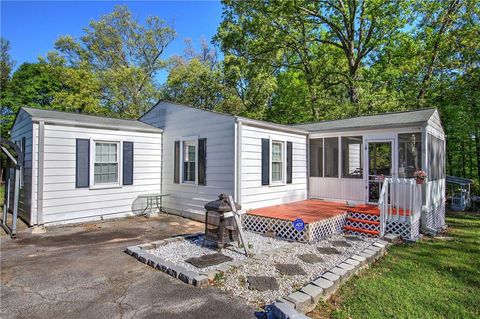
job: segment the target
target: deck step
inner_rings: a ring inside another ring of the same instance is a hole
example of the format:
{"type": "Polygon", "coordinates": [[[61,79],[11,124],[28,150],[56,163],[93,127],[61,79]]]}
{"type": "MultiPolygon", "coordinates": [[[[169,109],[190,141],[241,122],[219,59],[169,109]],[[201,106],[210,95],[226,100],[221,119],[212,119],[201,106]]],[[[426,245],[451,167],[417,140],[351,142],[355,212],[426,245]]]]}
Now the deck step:
{"type": "Polygon", "coordinates": [[[364,234],[373,236],[377,236],[379,235],[379,231],[377,230],[369,230],[356,227],[348,226],[344,226],[344,230],[346,231],[360,234],[364,234]]]}
{"type": "Polygon", "coordinates": [[[355,213],[359,214],[372,215],[379,216],[380,214],[380,212],[378,211],[366,210],[360,209],[356,209],[353,207],[348,209],[348,213],[355,213]]]}
{"type": "Polygon", "coordinates": [[[357,219],[365,221],[379,222],[380,220],[380,216],[375,214],[371,214],[362,212],[355,212],[349,211],[348,213],[348,217],[350,218],[357,219]]]}
{"type": "Polygon", "coordinates": [[[349,221],[357,223],[362,223],[374,225],[380,225],[380,222],[378,221],[374,221],[362,219],[359,218],[347,217],[347,221],[349,221]]]}

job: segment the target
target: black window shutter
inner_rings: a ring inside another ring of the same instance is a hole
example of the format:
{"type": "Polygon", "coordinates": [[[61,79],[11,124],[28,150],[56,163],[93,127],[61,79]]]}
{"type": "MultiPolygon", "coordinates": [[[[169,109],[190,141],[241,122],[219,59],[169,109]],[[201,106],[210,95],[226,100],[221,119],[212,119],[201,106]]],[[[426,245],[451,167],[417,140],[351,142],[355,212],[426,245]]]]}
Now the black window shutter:
{"type": "Polygon", "coordinates": [[[78,188],[89,187],[90,167],[90,143],[89,139],[76,139],[76,187],[78,188]]]}
{"type": "Polygon", "coordinates": [[[293,157],[292,142],[287,142],[287,177],[286,182],[289,184],[293,183],[292,182],[292,169],[293,157]]]}
{"type": "Polygon", "coordinates": [[[201,185],[206,185],[206,147],[207,142],[206,138],[202,138],[198,140],[198,184],[201,185]]]}
{"type": "Polygon", "coordinates": [[[26,143],[26,137],[22,137],[21,149],[22,153],[22,162],[24,166],[25,164],[25,159],[26,143]]]}
{"type": "Polygon", "coordinates": [[[262,146],[261,144],[262,155],[261,159],[262,165],[262,174],[261,172],[262,178],[262,185],[269,185],[270,173],[269,174],[270,156],[270,140],[268,139],[262,139],[262,146]]]}
{"type": "Polygon", "coordinates": [[[174,146],[174,183],[179,183],[180,167],[179,168],[180,154],[180,141],[175,141],[174,146]]]}
{"type": "Polygon", "coordinates": [[[134,146],[133,142],[123,142],[123,185],[133,185],[133,179],[134,159],[134,146]]]}

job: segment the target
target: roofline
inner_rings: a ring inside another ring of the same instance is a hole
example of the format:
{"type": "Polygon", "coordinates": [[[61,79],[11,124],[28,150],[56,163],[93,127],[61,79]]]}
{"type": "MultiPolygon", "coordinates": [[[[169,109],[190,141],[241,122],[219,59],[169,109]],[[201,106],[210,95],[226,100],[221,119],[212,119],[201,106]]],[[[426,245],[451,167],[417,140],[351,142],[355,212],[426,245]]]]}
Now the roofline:
{"type": "MultiPolygon", "coordinates": [[[[148,128],[133,127],[125,125],[119,125],[97,124],[86,122],[80,122],[65,120],[55,119],[43,117],[34,116],[29,113],[26,109],[33,109],[37,110],[36,108],[26,107],[25,106],[18,109],[14,122],[15,123],[19,113],[21,109],[28,114],[34,123],[43,122],[47,124],[60,124],[70,126],[84,127],[105,129],[105,128],[113,130],[121,130],[141,132],[156,133],[162,133],[164,129],[157,128],[146,123],[140,122],[144,125],[152,126],[148,128]]],[[[81,114],[88,116],[113,119],[117,119],[111,117],[86,114],[81,114]]],[[[43,111],[47,111],[63,113],[71,113],[57,110],[53,110],[37,109],[43,111]]],[[[138,120],[124,119],[120,119],[119,120],[132,121],[136,121],[138,120]]]]}
{"type": "Polygon", "coordinates": [[[151,128],[141,128],[128,126],[110,125],[100,124],[96,124],[85,122],[68,121],[64,120],[52,119],[48,118],[36,117],[31,116],[32,122],[37,123],[42,121],[46,124],[59,124],[69,126],[85,127],[92,128],[96,128],[114,130],[120,130],[140,132],[155,133],[162,133],[163,129],[153,127],[151,128]]]}
{"type": "Polygon", "coordinates": [[[219,112],[217,111],[204,109],[196,107],[192,105],[184,104],[167,100],[160,100],[154,105],[146,112],[141,116],[137,119],[140,121],[143,117],[149,113],[154,109],[161,103],[167,103],[186,108],[210,113],[223,116],[234,118],[235,116],[231,114],[219,112]]]}
{"type": "MultiPolygon", "coordinates": [[[[375,116],[386,115],[396,114],[407,113],[416,112],[426,110],[434,110],[438,112],[438,109],[435,107],[430,107],[428,108],[422,108],[413,110],[399,111],[395,111],[379,113],[362,115],[357,116],[353,117],[349,117],[341,119],[329,120],[328,120],[313,122],[300,123],[292,124],[292,126],[300,126],[305,125],[316,124],[346,120],[375,116]]],[[[424,123],[423,121],[420,123],[424,123]]]]}
{"type": "Polygon", "coordinates": [[[194,107],[195,106],[164,100],[160,100],[149,110],[143,115],[139,119],[139,120],[151,111],[161,103],[167,103],[186,108],[211,113],[217,115],[226,116],[234,119],[237,123],[240,122],[247,124],[252,125],[284,131],[294,133],[307,135],[310,133],[307,131],[302,129],[296,128],[286,125],[278,124],[271,122],[251,119],[243,117],[225,113],[194,107]]]}
{"type": "Polygon", "coordinates": [[[290,126],[263,121],[255,120],[238,116],[234,116],[235,119],[237,123],[241,123],[249,125],[261,127],[278,130],[297,134],[308,135],[310,134],[310,132],[305,130],[299,129],[294,128],[290,126]]]}
{"type": "Polygon", "coordinates": [[[359,126],[344,128],[335,128],[316,130],[309,130],[308,132],[311,134],[319,133],[340,132],[356,131],[373,130],[384,129],[393,128],[402,128],[420,126],[424,127],[427,123],[428,122],[421,121],[417,122],[413,122],[404,124],[398,124],[388,125],[388,128],[386,128],[385,125],[378,124],[380,125],[359,126]]]}

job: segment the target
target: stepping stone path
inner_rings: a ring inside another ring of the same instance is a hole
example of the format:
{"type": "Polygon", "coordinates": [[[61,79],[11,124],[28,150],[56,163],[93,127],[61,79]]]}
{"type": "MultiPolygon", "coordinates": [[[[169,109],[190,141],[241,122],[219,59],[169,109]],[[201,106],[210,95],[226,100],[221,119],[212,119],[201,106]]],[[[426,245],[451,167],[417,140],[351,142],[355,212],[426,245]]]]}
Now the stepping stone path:
{"type": "Polygon", "coordinates": [[[251,290],[257,290],[263,292],[263,291],[272,290],[278,290],[279,286],[275,278],[274,277],[264,276],[248,276],[247,279],[248,285],[249,283],[248,288],[251,290]]]}
{"type": "Polygon", "coordinates": [[[341,240],[337,241],[333,241],[331,242],[333,246],[338,247],[351,247],[351,243],[350,245],[348,242],[341,240]]]}
{"type": "Polygon", "coordinates": [[[283,275],[306,275],[306,273],[302,267],[300,265],[296,264],[277,264],[275,265],[278,271],[283,275]]]}
{"type": "Polygon", "coordinates": [[[340,251],[332,247],[317,247],[317,249],[321,254],[332,255],[336,254],[340,254],[340,251]]]}
{"type": "Polygon", "coordinates": [[[362,239],[357,236],[344,236],[346,240],[353,241],[362,241],[362,239]]]}
{"type": "Polygon", "coordinates": [[[203,268],[215,265],[234,260],[231,257],[224,255],[220,253],[213,253],[215,254],[210,254],[204,255],[200,257],[193,257],[185,260],[185,262],[189,263],[194,266],[198,268],[203,268]]]}
{"type": "Polygon", "coordinates": [[[302,255],[297,255],[297,259],[298,258],[303,261],[303,262],[312,264],[321,262],[325,261],[322,258],[315,254],[300,254],[302,255]]]}

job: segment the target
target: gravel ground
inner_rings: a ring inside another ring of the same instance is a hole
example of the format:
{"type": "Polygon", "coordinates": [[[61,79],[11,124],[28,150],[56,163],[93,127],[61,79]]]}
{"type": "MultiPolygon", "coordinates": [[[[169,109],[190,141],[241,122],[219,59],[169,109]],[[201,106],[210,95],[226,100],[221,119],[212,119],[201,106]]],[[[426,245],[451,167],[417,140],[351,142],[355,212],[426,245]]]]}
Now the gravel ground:
{"type": "MultiPolygon", "coordinates": [[[[333,235],[321,241],[311,244],[292,242],[271,238],[250,232],[245,232],[246,240],[249,244],[251,253],[257,255],[257,259],[252,258],[240,267],[234,268],[227,272],[222,280],[216,284],[223,290],[235,296],[243,299],[252,306],[260,306],[268,304],[300,288],[337,264],[360,251],[372,243],[372,239],[354,237],[358,240],[346,240],[351,247],[341,247],[334,245],[333,241],[345,241],[346,237],[342,235],[333,235]],[[279,289],[274,291],[269,290],[262,292],[248,289],[247,276],[268,276],[275,277],[279,285],[279,289]],[[307,275],[296,275],[290,276],[280,274],[276,268],[275,264],[299,264],[305,271],[307,275]],[[296,256],[307,253],[316,254],[324,260],[315,264],[305,263],[296,256]],[[320,253],[317,249],[319,247],[335,247],[341,254],[329,255],[320,253]]],[[[191,257],[199,257],[203,255],[219,252],[215,249],[201,246],[202,236],[190,241],[173,242],[150,251],[150,253],[194,271],[206,272],[221,265],[217,265],[200,269],[183,261],[191,257]]],[[[247,259],[242,250],[235,245],[227,249],[224,249],[222,253],[231,257],[235,261],[247,259]]]]}
{"type": "MultiPolygon", "coordinates": [[[[160,257],[175,264],[183,266],[187,269],[199,272],[207,272],[219,266],[218,265],[202,268],[198,268],[184,261],[185,260],[192,257],[199,257],[208,254],[218,253],[218,250],[207,246],[203,247],[202,248],[203,236],[194,239],[176,242],[173,242],[155,249],[150,250],[149,253],[160,257]]],[[[254,254],[254,255],[266,253],[270,251],[291,245],[292,243],[282,240],[267,237],[247,231],[248,232],[244,232],[249,248],[249,252],[254,254]]],[[[235,261],[243,260],[247,258],[244,254],[243,248],[239,248],[236,243],[227,248],[223,249],[222,253],[230,257],[235,261]]]]}
{"type": "Polygon", "coordinates": [[[300,288],[309,282],[319,277],[319,275],[371,244],[372,240],[367,238],[358,241],[348,240],[352,247],[334,247],[342,253],[335,255],[320,254],[316,247],[333,247],[332,241],[340,240],[344,240],[343,235],[334,235],[326,239],[313,244],[290,243],[288,249],[282,250],[255,263],[249,263],[226,274],[224,281],[220,284],[220,288],[247,301],[250,305],[259,306],[271,303],[280,298],[300,288]],[[279,285],[279,290],[262,292],[248,289],[248,285],[246,282],[246,276],[271,276],[276,278],[279,285]],[[302,275],[286,276],[279,273],[275,266],[276,263],[291,264],[298,264],[304,269],[307,275],[302,275]],[[297,258],[298,254],[312,253],[320,256],[324,262],[313,264],[306,263],[297,258]]]}

